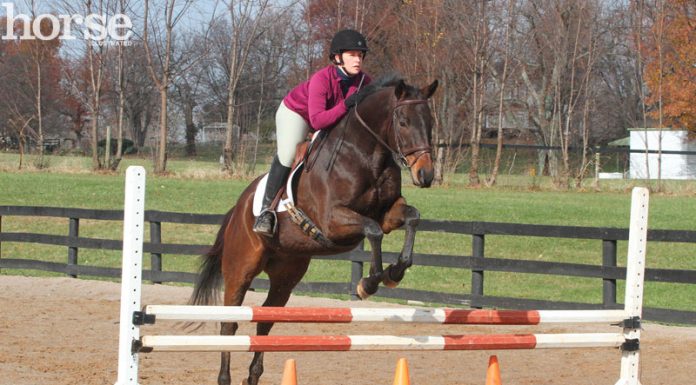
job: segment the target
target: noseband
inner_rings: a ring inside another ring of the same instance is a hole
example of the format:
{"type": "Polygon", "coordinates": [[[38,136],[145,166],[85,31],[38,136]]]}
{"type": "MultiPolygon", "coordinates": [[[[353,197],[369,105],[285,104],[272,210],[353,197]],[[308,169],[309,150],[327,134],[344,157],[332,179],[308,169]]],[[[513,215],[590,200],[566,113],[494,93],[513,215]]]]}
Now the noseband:
{"type": "Polygon", "coordinates": [[[431,147],[430,145],[413,148],[405,151],[401,150],[401,144],[402,140],[397,127],[396,126],[397,122],[396,115],[398,109],[406,105],[427,104],[428,101],[424,99],[412,99],[408,100],[398,101],[392,110],[392,128],[396,145],[396,149],[393,148],[385,141],[373,130],[369,126],[361,117],[358,112],[357,105],[354,109],[354,113],[357,119],[360,123],[376,140],[393,154],[399,161],[403,167],[411,168],[418,160],[423,155],[431,152],[431,147]],[[413,154],[417,154],[415,158],[410,164],[407,160],[406,157],[413,154]]]}

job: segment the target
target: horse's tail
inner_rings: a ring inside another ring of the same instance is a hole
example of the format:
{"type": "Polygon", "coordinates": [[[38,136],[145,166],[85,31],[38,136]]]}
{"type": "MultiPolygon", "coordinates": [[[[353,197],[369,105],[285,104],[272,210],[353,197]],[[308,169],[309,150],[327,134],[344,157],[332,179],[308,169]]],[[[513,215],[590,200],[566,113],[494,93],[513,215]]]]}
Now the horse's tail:
{"type": "Polygon", "coordinates": [[[212,305],[217,303],[219,296],[223,278],[222,273],[222,258],[224,243],[224,236],[225,230],[234,211],[234,206],[225,216],[214,243],[212,247],[202,256],[202,262],[200,267],[198,276],[195,283],[194,290],[189,301],[189,305],[212,305]]]}

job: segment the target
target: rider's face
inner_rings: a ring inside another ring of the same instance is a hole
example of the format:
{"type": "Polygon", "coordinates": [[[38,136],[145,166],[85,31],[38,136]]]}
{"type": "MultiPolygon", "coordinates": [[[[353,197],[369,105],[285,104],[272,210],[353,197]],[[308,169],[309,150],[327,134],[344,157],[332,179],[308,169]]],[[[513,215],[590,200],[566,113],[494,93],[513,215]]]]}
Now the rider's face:
{"type": "Polygon", "coordinates": [[[358,74],[361,70],[362,62],[364,53],[362,51],[354,50],[343,52],[340,57],[336,54],[336,59],[342,59],[343,63],[343,67],[348,75],[352,76],[358,74]]]}

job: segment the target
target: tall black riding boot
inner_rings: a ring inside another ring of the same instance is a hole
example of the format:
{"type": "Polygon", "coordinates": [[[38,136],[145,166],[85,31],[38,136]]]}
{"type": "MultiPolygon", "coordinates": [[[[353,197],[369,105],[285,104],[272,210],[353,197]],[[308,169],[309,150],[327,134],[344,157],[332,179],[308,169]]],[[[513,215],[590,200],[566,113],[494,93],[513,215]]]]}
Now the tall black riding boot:
{"type": "Polygon", "coordinates": [[[263,198],[261,212],[254,224],[253,231],[265,236],[272,237],[275,232],[276,223],[276,217],[272,207],[270,207],[275,197],[285,181],[291,169],[282,165],[276,155],[273,159],[266,184],[265,193],[263,198]]]}

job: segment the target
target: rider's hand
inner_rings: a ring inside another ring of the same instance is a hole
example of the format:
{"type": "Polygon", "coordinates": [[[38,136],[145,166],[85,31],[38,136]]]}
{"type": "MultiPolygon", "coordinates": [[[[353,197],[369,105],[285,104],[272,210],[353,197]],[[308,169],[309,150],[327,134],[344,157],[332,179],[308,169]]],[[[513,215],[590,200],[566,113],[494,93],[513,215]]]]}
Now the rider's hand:
{"type": "Polygon", "coordinates": [[[347,109],[349,109],[356,106],[361,102],[364,97],[360,92],[356,92],[344,99],[344,104],[347,109]]]}

